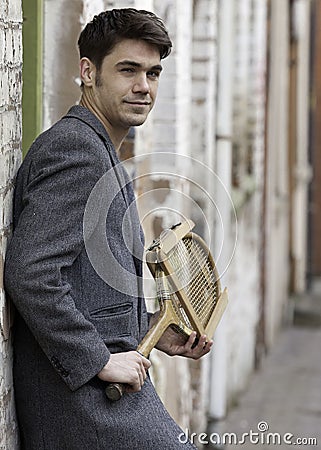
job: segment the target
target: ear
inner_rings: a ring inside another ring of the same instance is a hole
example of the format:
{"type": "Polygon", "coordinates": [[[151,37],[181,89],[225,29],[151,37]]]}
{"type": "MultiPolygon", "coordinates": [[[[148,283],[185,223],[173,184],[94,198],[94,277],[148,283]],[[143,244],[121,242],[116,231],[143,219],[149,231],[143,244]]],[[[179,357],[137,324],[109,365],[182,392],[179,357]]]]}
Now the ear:
{"type": "Polygon", "coordinates": [[[93,63],[87,58],[85,57],[80,60],[80,78],[84,85],[89,87],[93,86],[94,82],[96,69],[93,63]]]}

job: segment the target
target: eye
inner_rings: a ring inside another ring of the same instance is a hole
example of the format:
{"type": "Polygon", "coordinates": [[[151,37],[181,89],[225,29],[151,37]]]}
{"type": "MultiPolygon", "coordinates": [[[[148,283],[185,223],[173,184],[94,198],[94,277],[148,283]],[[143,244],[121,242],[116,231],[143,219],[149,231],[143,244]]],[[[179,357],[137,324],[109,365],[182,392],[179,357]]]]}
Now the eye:
{"type": "Polygon", "coordinates": [[[120,70],[120,71],[124,73],[134,73],[135,71],[135,69],[131,67],[125,67],[120,70]]]}
{"type": "Polygon", "coordinates": [[[160,71],[149,71],[148,73],[147,71],[147,76],[152,79],[158,79],[160,76],[160,71]]]}

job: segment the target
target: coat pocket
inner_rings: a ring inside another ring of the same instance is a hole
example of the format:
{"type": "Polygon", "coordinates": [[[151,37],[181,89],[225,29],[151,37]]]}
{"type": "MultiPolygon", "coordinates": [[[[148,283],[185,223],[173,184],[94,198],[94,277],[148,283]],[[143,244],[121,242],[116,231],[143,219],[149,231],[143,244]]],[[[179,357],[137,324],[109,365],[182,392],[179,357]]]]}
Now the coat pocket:
{"type": "Polygon", "coordinates": [[[127,303],[120,304],[111,306],[98,308],[91,311],[89,311],[90,319],[103,339],[107,339],[113,337],[117,337],[126,336],[130,335],[131,330],[130,329],[132,311],[133,307],[132,303],[127,302],[127,303]]]}

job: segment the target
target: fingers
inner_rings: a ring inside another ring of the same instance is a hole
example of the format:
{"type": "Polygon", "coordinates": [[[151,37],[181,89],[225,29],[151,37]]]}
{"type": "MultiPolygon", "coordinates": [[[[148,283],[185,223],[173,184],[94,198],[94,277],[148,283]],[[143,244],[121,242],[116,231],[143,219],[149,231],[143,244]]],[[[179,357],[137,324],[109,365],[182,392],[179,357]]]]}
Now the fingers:
{"type": "Polygon", "coordinates": [[[188,348],[196,347],[196,345],[198,345],[199,341],[196,344],[195,340],[197,339],[197,334],[194,330],[189,337],[185,345],[188,348]]]}
{"type": "Polygon", "coordinates": [[[147,378],[147,371],[151,365],[150,361],[135,351],[129,351],[131,352],[126,352],[111,354],[109,361],[98,374],[98,377],[103,380],[109,382],[123,383],[129,386],[128,390],[132,392],[139,391],[147,378]]]}
{"type": "Polygon", "coordinates": [[[126,384],[129,384],[129,391],[134,392],[140,391],[147,377],[147,370],[150,368],[151,364],[149,360],[141,355],[137,352],[133,352],[130,356],[131,361],[132,365],[131,380],[126,384]]]}
{"type": "Polygon", "coordinates": [[[145,369],[149,369],[151,367],[151,363],[150,360],[149,360],[143,356],[138,352],[137,353],[141,356],[142,362],[142,363],[145,369]]]}
{"type": "Polygon", "coordinates": [[[206,335],[201,335],[198,340],[197,342],[196,339],[196,332],[193,332],[190,336],[188,340],[185,345],[185,351],[184,356],[186,356],[194,359],[198,359],[206,354],[210,351],[213,344],[213,340],[208,340],[206,335]]]}
{"type": "Polygon", "coordinates": [[[140,381],[140,387],[142,386],[147,377],[147,370],[150,368],[151,364],[149,360],[138,353],[139,357],[140,357],[139,364],[138,373],[140,381]]]}

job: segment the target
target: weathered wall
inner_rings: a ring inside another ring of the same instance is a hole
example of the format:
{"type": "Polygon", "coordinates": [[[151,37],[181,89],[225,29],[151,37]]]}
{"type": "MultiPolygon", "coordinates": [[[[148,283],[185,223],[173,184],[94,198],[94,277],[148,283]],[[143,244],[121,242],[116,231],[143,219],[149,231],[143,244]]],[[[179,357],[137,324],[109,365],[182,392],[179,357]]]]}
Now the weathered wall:
{"type": "Polygon", "coordinates": [[[63,0],[44,1],[44,30],[43,53],[43,128],[45,129],[55,122],[66,113],[70,106],[78,100],[80,93],[79,86],[77,85],[78,69],[77,37],[81,29],[81,22],[83,11],[83,1],[71,2],[67,2],[63,0]],[[68,26],[65,25],[67,20],[68,26]]]}
{"type": "Polygon", "coordinates": [[[3,269],[6,246],[11,233],[12,219],[12,195],[15,175],[21,160],[21,82],[22,60],[22,17],[21,2],[17,0],[3,0],[0,4],[0,139],[1,143],[0,160],[0,332],[0,449],[14,450],[18,447],[17,439],[16,424],[14,408],[12,370],[12,357],[10,327],[11,321],[10,307],[5,297],[3,283],[3,269]]]}
{"type": "Polygon", "coordinates": [[[275,340],[276,336],[286,312],[289,282],[289,188],[288,184],[289,174],[288,160],[289,90],[289,70],[288,66],[289,56],[289,2],[285,0],[271,1],[271,22],[269,46],[270,57],[268,111],[266,185],[266,261],[266,276],[265,329],[267,346],[271,346],[275,340]]]}
{"type": "Polygon", "coordinates": [[[310,97],[309,93],[310,85],[310,13],[310,2],[306,0],[297,0],[294,4],[293,17],[293,39],[297,39],[297,60],[296,69],[297,73],[296,80],[296,97],[295,95],[296,106],[295,111],[297,111],[294,128],[296,141],[295,150],[295,161],[291,173],[294,186],[292,194],[293,208],[291,220],[293,229],[291,247],[291,253],[293,256],[294,265],[293,282],[293,290],[297,293],[304,293],[306,289],[307,255],[307,235],[308,203],[308,188],[312,173],[312,169],[309,164],[309,117],[310,97]]]}
{"type": "Polygon", "coordinates": [[[264,180],[264,154],[265,108],[266,40],[267,2],[260,0],[253,1],[241,0],[234,3],[234,45],[232,133],[233,152],[232,181],[232,192],[237,215],[238,231],[235,253],[227,273],[227,282],[230,289],[230,304],[227,331],[227,403],[230,404],[238,393],[246,386],[249,375],[254,370],[257,339],[257,330],[262,299],[260,289],[261,277],[262,227],[264,180]]]}

